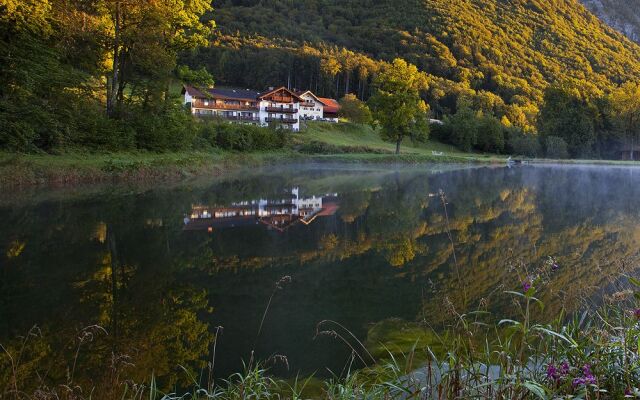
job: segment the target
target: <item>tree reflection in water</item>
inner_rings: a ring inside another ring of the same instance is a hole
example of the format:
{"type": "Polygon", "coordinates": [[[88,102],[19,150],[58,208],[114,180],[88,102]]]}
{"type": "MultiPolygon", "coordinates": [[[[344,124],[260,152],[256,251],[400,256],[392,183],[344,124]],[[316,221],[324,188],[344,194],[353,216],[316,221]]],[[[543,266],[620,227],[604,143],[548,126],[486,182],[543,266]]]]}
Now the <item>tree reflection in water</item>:
{"type": "MultiPolygon", "coordinates": [[[[290,371],[277,367],[273,372],[284,375],[341,369],[349,355],[348,349],[327,337],[312,340],[317,322],[327,319],[340,321],[379,356],[380,342],[399,348],[424,334],[413,323],[421,321],[436,327],[448,324],[451,309],[459,312],[480,307],[498,315],[510,305],[501,291],[520,288],[522,262],[532,269],[552,258],[560,266],[549,278],[542,296],[546,316],[578,307],[575,299],[613,289],[612,278],[636,262],[640,245],[638,172],[632,169],[560,167],[469,168],[438,172],[424,169],[280,168],[220,179],[209,184],[125,194],[102,193],[56,200],[5,203],[0,210],[0,341],[13,355],[21,351],[23,335],[35,324],[42,332],[26,341],[17,383],[26,390],[37,383],[37,373],[49,384],[66,383],[73,368],[73,383],[111,387],[125,379],[147,383],[153,372],[163,390],[188,383],[189,378],[180,365],[198,377],[213,349],[216,327],[225,326],[217,344],[216,376],[225,376],[241,368],[241,359],[249,360],[251,349],[262,360],[275,353],[288,355],[290,371]],[[284,275],[292,276],[292,283],[274,297],[257,342],[255,337],[274,282],[284,275]],[[456,274],[442,203],[436,194],[441,188],[446,194],[450,229],[459,267],[456,274]]],[[[0,358],[0,385],[3,389],[14,384],[9,360],[0,358]]]]}

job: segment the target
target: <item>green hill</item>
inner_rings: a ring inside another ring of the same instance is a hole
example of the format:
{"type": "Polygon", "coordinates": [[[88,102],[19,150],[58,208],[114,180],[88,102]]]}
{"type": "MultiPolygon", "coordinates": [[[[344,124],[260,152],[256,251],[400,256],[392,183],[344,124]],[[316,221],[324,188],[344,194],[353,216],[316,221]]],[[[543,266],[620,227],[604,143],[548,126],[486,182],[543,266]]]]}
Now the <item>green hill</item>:
{"type": "Polygon", "coordinates": [[[640,47],[595,17],[576,0],[541,1],[537,0],[351,0],[309,0],[302,2],[287,0],[229,0],[217,5],[215,16],[220,34],[215,43],[217,47],[201,52],[188,61],[194,64],[204,64],[213,72],[219,83],[258,87],[281,84],[314,89],[323,95],[340,97],[346,92],[355,92],[366,98],[370,75],[376,71],[376,63],[402,57],[433,76],[432,88],[427,99],[435,112],[452,112],[461,96],[521,125],[530,125],[534,119],[545,87],[551,83],[571,80],[588,90],[596,93],[626,81],[640,79],[640,47]]]}

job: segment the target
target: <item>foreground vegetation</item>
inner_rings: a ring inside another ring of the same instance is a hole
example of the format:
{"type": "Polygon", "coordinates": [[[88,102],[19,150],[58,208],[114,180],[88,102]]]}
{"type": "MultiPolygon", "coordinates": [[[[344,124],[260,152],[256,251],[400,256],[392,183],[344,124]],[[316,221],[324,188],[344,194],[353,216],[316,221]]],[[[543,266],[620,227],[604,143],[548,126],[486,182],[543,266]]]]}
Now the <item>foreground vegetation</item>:
{"type": "MultiPolygon", "coordinates": [[[[196,384],[191,394],[194,398],[238,399],[243,398],[270,399],[302,399],[306,398],[343,399],[363,398],[368,399],[544,399],[573,398],[612,399],[640,397],[640,359],[638,355],[640,339],[640,310],[635,307],[631,290],[614,293],[604,306],[572,316],[558,315],[552,323],[540,323],[532,316],[545,307],[536,297],[536,285],[543,285],[544,278],[537,276],[533,282],[527,276],[521,291],[506,292],[513,300],[516,318],[497,320],[485,310],[464,313],[448,308],[454,322],[446,332],[437,332],[418,323],[406,324],[397,333],[405,339],[400,346],[386,347],[389,343],[374,343],[386,353],[380,358],[375,358],[365,346],[352,338],[339,324],[320,323],[318,335],[328,335],[352,343],[352,362],[359,360],[369,366],[355,372],[349,364],[344,374],[319,384],[311,378],[280,381],[270,377],[268,369],[259,364],[249,364],[245,370],[216,385],[202,386],[196,384]],[[324,325],[331,326],[322,332],[324,325]]],[[[550,274],[558,266],[550,261],[544,274],[550,274]]],[[[185,394],[168,394],[164,398],[180,398],[185,394]]],[[[640,283],[631,277],[631,281],[637,287],[640,283]]]]}
{"type": "MultiPolygon", "coordinates": [[[[85,343],[105,330],[97,325],[80,331],[74,357],[56,362],[69,362],[69,368],[65,383],[52,384],[46,376],[25,376],[33,367],[28,357],[34,349],[30,344],[43,334],[36,328],[12,345],[5,344],[0,347],[0,374],[3,397],[19,399],[51,398],[62,399],[114,398],[125,399],[256,399],[451,399],[455,398],[502,399],[545,399],[572,398],[611,399],[640,397],[640,311],[637,307],[640,281],[626,276],[616,282],[626,288],[604,298],[604,304],[599,306],[584,299],[582,312],[567,316],[562,312],[549,321],[544,315],[544,305],[537,297],[560,267],[552,257],[541,266],[514,265],[514,275],[521,279],[521,288],[501,294],[512,299],[513,310],[505,315],[492,315],[484,305],[472,312],[459,312],[447,298],[443,299],[443,309],[451,321],[444,331],[435,330],[425,321],[398,323],[384,321],[371,328],[366,342],[361,342],[343,326],[333,321],[318,322],[316,336],[329,336],[351,348],[351,358],[342,372],[327,380],[300,376],[287,380],[277,379],[270,374],[270,368],[278,364],[287,365],[286,355],[276,355],[262,363],[249,358],[244,370],[224,380],[214,380],[216,339],[213,343],[213,357],[198,375],[183,369],[186,384],[174,387],[172,393],[160,390],[151,371],[147,382],[132,382],[126,378],[126,356],[113,355],[111,380],[92,387],[79,387],[74,380],[75,363],[85,343]]],[[[274,291],[283,290],[290,278],[285,276],[276,283],[274,291]]],[[[269,303],[262,318],[268,318],[269,303]]]]}

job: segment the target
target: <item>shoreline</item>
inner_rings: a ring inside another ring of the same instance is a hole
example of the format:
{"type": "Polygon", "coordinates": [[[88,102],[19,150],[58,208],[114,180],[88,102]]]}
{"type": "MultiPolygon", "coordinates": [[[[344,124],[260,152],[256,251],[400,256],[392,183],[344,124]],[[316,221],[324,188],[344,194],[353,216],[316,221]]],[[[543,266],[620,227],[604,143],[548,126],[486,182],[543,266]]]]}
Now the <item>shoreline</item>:
{"type": "MultiPolygon", "coordinates": [[[[48,187],[68,187],[111,184],[172,183],[188,179],[210,175],[218,176],[241,168],[263,166],[281,163],[310,162],[331,162],[377,164],[389,164],[452,163],[490,165],[506,164],[506,156],[472,154],[435,156],[409,152],[401,154],[355,153],[307,154],[288,149],[274,152],[240,153],[224,152],[136,153],[105,153],[93,154],[71,153],[59,155],[40,155],[0,153],[0,188],[15,190],[48,187]]],[[[602,160],[571,160],[531,159],[526,163],[538,165],[549,164],[611,166],[640,166],[640,161],[602,160]]]]}
{"type": "Polygon", "coordinates": [[[262,166],[280,163],[311,162],[330,162],[387,164],[396,163],[410,164],[427,163],[478,163],[497,164],[505,161],[492,157],[430,156],[422,154],[407,153],[397,156],[393,154],[358,153],[318,154],[307,154],[287,149],[282,151],[246,153],[218,152],[144,153],[113,153],[91,154],[71,153],[60,155],[39,155],[0,153],[0,188],[18,190],[41,187],[71,187],[85,185],[132,183],[174,182],[207,175],[216,176],[242,168],[262,166]]]}

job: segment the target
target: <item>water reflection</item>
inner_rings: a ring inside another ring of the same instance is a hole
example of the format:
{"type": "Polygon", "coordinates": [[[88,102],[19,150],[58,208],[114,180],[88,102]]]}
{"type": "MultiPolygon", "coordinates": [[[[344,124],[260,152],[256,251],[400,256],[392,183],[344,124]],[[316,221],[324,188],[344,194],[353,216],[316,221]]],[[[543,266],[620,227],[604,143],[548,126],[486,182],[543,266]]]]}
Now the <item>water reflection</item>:
{"type": "MultiPolygon", "coordinates": [[[[274,168],[242,176],[222,178],[208,184],[116,194],[109,191],[86,196],[4,205],[0,211],[0,343],[17,352],[22,345],[22,336],[36,323],[42,331],[30,339],[25,354],[24,385],[34,384],[39,374],[49,384],[66,380],[79,347],[73,382],[117,387],[118,379],[148,380],[153,372],[164,390],[189,381],[181,365],[197,376],[210,357],[217,326],[225,327],[217,342],[216,376],[225,376],[241,368],[253,349],[262,360],[275,353],[288,355],[291,370],[275,369],[281,375],[342,370],[350,351],[328,337],[314,338],[317,323],[327,318],[341,322],[373,350],[413,342],[424,335],[412,322],[427,321],[434,326],[445,325],[453,313],[481,307],[499,316],[510,308],[502,290],[520,288],[523,263],[534,269],[553,256],[560,268],[551,275],[541,296],[549,316],[563,308],[576,309],[575,294],[599,295],[616,289],[611,277],[636,268],[640,246],[640,171],[630,169],[555,167],[475,168],[436,172],[422,169],[355,169],[344,165],[337,168],[274,168]],[[258,329],[276,282],[287,274],[293,281],[275,295],[259,336],[258,329]],[[446,202],[432,195],[444,190],[446,202]]],[[[11,381],[6,357],[0,360],[0,391],[11,381]]]]}
{"type": "Polygon", "coordinates": [[[221,206],[215,205],[193,205],[190,216],[184,218],[185,230],[196,230],[205,229],[211,232],[215,228],[230,228],[249,225],[262,224],[271,229],[275,229],[282,232],[297,223],[308,225],[313,222],[316,218],[334,215],[339,207],[336,193],[319,196],[313,195],[306,197],[300,195],[300,188],[296,187],[286,192],[286,196],[276,199],[257,199],[240,201],[221,206]]]}

